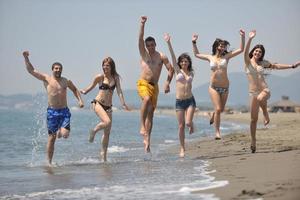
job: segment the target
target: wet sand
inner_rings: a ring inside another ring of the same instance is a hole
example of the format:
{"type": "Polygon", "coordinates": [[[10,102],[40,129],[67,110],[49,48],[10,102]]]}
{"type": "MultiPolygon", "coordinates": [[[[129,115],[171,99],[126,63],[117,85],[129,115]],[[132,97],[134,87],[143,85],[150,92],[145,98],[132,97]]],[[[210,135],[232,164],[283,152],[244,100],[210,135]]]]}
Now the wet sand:
{"type": "MultiPolygon", "coordinates": [[[[207,190],[198,192],[205,193],[213,193],[221,199],[270,199],[281,200],[300,199],[300,113],[275,113],[270,115],[271,122],[268,128],[263,128],[257,129],[257,151],[254,155],[250,151],[250,134],[249,130],[233,133],[222,137],[222,140],[215,140],[212,138],[205,138],[193,143],[187,144],[186,149],[186,155],[194,159],[203,159],[211,162],[211,170],[217,170],[212,175],[218,180],[228,180],[229,184],[224,187],[207,190]]],[[[249,123],[250,113],[244,113],[242,114],[222,114],[222,120],[244,123],[249,123]]],[[[262,127],[263,118],[260,112],[259,126],[262,127]]]]}

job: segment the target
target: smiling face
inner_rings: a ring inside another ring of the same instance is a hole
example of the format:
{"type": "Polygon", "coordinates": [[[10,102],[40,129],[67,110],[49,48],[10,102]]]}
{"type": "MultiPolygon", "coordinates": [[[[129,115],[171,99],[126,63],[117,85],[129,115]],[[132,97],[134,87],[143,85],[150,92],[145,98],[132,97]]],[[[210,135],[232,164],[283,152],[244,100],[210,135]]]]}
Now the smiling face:
{"type": "Polygon", "coordinates": [[[155,41],[148,41],[145,43],[146,47],[146,48],[150,54],[154,53],[155,51],[156,45],[155,41]]]}
{"type": "Polygon", "coordinates": [[[265,49],[263,45],[259,44],[257,45],[250,51],[249,55],[250,59],[253,58],[257,61],[262,61],[264,58],[265,53],[265,49]]]}
{"type": "Polygon", "coordinates": [[[256,60],[260,60],[260,59],[262,56],[262,49],[258,48],[257,48],[253,51],[253,55],[252,53],[254,59],[256,60]]]}
{"type": "Polygon", "coordinates": [[[193,71],[192,66],[192,61],[189,55],[185,53],[181,54],[178,58],[177,64],[179,67],[181,69],[189,71],[193,71]]]}
{"type": "Polygon", "coordinates": [[[217,52],[218,51],[221,53],[219,54],[223,54],[224,51],[227,50],[227,46],[223,43],[220,43],[217,48],[217,52]]]}
{"type": "Polygon", "coordinates": [[[188,69],[188,67],[190,63],[188,59],[187,58],[183,58],[180,62],[181,63],[179,63],[181,68],[184,69],[188,69]]]}
{"type": "Polygon", "coordinates": [[[219,54],[223,56],[229,52],[227,50],[229,45],[230,45],[228,41],[217,38],[213,44],[212,49],[212,55],[214,55],[219,54]]]}
{"type": "Polygon", "coordinates": [[[111,74],[111,66],[109,62],[107,61],[105,62],[103,62],[102,68],[104,73],[107,74],[111,74]]]}
{"type": "Polygon", "coordinates": [[[61,76],[62,70],[62,66],[57,64],[55,64],[54,66],[53,64],[52,70],[53,76],[56,78],[60,78],[61,76]]]}

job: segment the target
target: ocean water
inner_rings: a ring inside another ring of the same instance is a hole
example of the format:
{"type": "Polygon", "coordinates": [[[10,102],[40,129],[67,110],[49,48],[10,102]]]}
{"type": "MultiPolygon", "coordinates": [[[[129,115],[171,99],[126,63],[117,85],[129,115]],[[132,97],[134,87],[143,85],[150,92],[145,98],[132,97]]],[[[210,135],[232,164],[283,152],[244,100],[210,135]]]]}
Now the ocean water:
{"type": "MultiPolygon", "coordinates": [[[[99,121],[92,110],[71,110],[72,115],[71,122],[71,136],[67,139],[60,139],[56,141],[53,161],[56,165],[50,169],[46,164],[46,149],[47,135],[45,114],[47,109],[41,103],[35,102],[37,106],[34,110],[16,109],[0,109],[0,199],[165,199],[169,198],[176,199],[219,199],[213,195],[204,191],[209,188],[221,187],[227,184],[226,180],[216,181],[208,168],[210,163],[204,160],[192,159],[187,156],[181,160],[178,155],[167,150],[172,146],[178,146],[177,123],[175,116],[155,114],[151,144],[152,157],[146,159],[143,149],[142,138],[139,134],[139,113],[133,112],[113,111],[113,126],[111,131],[107,164],[98,160],[99,155],[101,134],[97,134],[94,143],[88,143],[88,130],[99,121]]],[[[194,120],[196,131],[193,135],[186,135],[186,143],[203,137],[213,137],[214,128],[208,125],[208,120],[197,116],[194,120]]],[[[229,131],[245,128],[241,125],[230,123],[222,123],[222,132],[227,134],[229,131]]]]}

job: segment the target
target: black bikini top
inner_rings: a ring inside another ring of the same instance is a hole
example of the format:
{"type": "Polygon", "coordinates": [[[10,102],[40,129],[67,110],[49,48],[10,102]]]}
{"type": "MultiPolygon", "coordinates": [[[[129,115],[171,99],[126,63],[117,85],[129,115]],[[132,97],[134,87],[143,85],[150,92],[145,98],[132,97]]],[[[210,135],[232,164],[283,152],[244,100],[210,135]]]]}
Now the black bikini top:
{"type": "Polygon", "coordinates": [[[99,86],[99,90],[109,90],[114,91],[115,87],[115,84],[111,86],[109,84],[103,83],[99,86]]]}

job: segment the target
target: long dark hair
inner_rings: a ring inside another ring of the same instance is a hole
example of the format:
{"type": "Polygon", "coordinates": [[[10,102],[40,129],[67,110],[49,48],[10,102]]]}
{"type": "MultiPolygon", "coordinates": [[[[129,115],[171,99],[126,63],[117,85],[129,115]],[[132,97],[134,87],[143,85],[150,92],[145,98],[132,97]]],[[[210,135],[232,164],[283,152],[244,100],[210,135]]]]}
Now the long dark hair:
{"type": "Polygon", "coordinates": [[[265,49],[263,45],[261,44],[256,44],[258,45],[254,46],[252,50],[250,51],[249,56],[250,60],[253,56],[253,52],[257,49],[259,49],[257,48],[261,49],[262,53],[261,58],[260,56],[259,61],[263,61],[265,53],[265,49]]]}
{"type": "Polygon", "coordinates": [[[227,48],[230,44],[228,41],[217,38],[216,39],[213,44],[212,47],[212,55],[215,55],[217,51],[217,47],[221,44],[223,44],[226,48],[222,54],[222,56],[226,55],[228,52],[227,48]]]}
{"type": "Polygon", "coordinates": [[[107,58],[104,58],[102,62],[102,67],[106,62],[109,63],[111,70],[111,75],[114,77],[112,78],[116,78],[120,77],[116,70],[116,68],[114,60],[110,57],[105,57],[107,58]]]}
{"type": "Polygon", "coordinates": [[[187,59],[189,61],[188,70],[188,71],[192,72],[190,71],[193,71],[192,64],[192,60],[190,56],[186,53],[184,53],[180,55],[177,60],[177,64],[181,70],[181,66],[180,63],[183,59],[187,59]]]}

